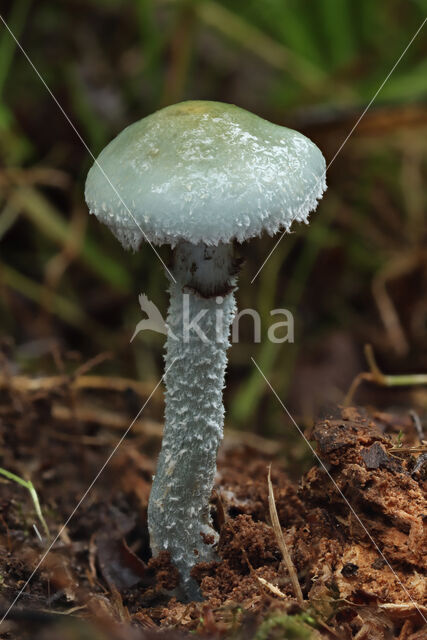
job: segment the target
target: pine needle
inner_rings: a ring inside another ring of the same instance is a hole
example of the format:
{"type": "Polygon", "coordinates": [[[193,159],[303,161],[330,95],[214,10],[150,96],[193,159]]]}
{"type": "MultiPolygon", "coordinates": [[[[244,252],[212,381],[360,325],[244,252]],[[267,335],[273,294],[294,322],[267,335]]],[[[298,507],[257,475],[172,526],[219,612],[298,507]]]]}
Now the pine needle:
{"type": "Polygon", "coordinates": [[[283,559],[291,579],[295,595],[300,605],[304,607],[304,601],[302,592],[294,565],[292,560],[285,540],[283,534],[278,517],[271,479],[271,464],[269,467],[268,474],[269,508],[272,525],[280,551],[281,551],[283,559]]]}

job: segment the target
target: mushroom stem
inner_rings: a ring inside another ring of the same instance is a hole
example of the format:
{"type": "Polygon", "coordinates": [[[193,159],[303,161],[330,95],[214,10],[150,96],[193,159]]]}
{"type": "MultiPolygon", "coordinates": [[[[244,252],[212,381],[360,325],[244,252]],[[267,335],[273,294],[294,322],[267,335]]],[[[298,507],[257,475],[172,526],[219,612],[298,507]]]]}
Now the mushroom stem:
{"type": "Polygon", "coordinates": [[[162,550],[169,550],[172,561],[179,570],[184,594],[193,601],[201,598],[198,585],[190,575],[192,567],[199,562],[208,562],[216,559],[213,547],[219,536],[212,527],[209,504],[216,468],[217,451],[223,435],[224,409],[222,399],[230,329],[236,310],[234,292],[236,271],[232,243],[211,247],[180,242],[175,251],[173,272],[176,282],[170,284],[170,305],[168,313],[168,333],[165,361],[166,365],[165,424],[162,446],[148,506],[148,521],[152,551],[155,556],[162,550]]]}

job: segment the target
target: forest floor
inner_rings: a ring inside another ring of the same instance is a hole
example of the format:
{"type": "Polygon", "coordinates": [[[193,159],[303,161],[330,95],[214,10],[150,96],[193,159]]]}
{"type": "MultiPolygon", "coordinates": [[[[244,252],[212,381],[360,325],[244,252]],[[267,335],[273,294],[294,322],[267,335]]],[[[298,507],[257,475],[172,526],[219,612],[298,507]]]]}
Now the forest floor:
{"type": "Polygon", "coordinates": [[[0,374],[0,443],[2,468],[34,483],[49,531],[49,536],[36,512],[29,490],[0,475],[0,616],[8,615],[0,624],[0,638],[18,640],[156,640],[198,636],[264,640],[279,638],[336,638],[420,640],[427,637],[426,534],[426,443],[416,415],[377,412],[351,407],[321,417],[306,434],[319,457],[298,481],[290,480],[283,467],[285,444],[245,434],[227,433],[220,454],[212,511],[215,527],[219,530],[218,562],[196,566],[193,572],[201,587],[204,602],[181,603],[172,595],[179,579],[166,554],[150,559],[146,519],[147,503],[161,437],[160,410],[161,394],[155,394],[145,417],[139,419],[98,478],[98,474],[149,391],[143,384],[117,379],[103,379],[80,370],[78,377],[33,378],[0,374]],[[283,540],[288,547],[304,600],[298,601],[282,556],[283,540]],[[272,528],[269,503],[268,468],[270,464],[273,495],[281,527],[272,528]]]}

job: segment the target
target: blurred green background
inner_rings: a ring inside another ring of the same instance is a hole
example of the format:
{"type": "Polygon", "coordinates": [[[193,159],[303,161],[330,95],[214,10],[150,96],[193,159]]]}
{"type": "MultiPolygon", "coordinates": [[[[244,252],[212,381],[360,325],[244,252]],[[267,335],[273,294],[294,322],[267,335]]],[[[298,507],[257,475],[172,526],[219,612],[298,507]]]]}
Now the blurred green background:
{"type": "MultiPolygon", "coordinates": [[[[2,0],[0,12],[94,155],[126,125],[167,104],[186,99],[209,99],[235,103],[275,122],[301,130],[318,144],[330,162],[427,14],[426,0],[133,0],[2,0]]],[[[300,226],[283,239],[252,285],[251,280],[277,241],[267,236],[241,247],[245,262],[239,279],[238,305],[258,309],[263,318],[263,342],[253,345],[250,317],[241,322],[241,342],[231,349],[226,399],[228,424],[270,435],[283,433],[285,420],[281,409],[249,359],[253,356],[296,417],[308,421],[327,404],[340,402],[354,376],[365,367],[361,350],[366,341],[373,345],[381,366],[389,372],[415,372],[427,369],[427,248],[426,197],[423,188],[426,173],[427,91],[426,27],[417,37],[328,171],[329,188],[309,226],[300,226]],[[270,308],[290,308],[295,315],[295,344],[271,345],[266,339],[270,308]]],[[[148,245],[135,255],[126,254],[111,234],[87,213],[83,195],[84,179],[93,160],[4,26],[0,25],[0,324],[2,363],[9,371],[42,374],[64,367],[67,371],[102,351],[112,351],[112,358],[98,367],[100,372],[157,382],[162,370],[163,336],[143,331],[131,345],[129,339],[141,315],[137,295],[143,291],[166,313],[168,285],[160,264],[148,245]]],[[[366,398],[377,405],[394,403],[396,394],[366,398]]],[[[168,260],[168,248],[161,248],[162,257],[168,260]]]]}

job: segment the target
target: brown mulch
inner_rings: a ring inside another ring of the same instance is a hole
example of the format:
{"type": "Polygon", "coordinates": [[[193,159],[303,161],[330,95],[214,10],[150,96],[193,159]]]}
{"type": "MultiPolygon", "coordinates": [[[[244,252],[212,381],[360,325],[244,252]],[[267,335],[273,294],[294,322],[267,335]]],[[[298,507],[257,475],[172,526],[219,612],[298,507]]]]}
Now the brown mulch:
{"type": "MultiPolygon", "coordinates": [[[[258,638],[336,638],[420,640],[426,638],[427,598],[426,478],[423,449],[410,415],[366,413],[357,407],[344,409],[318,421],[308,436],[322,463],[313,456],[311,468],[296,483],[285,474],[280,453],[268,454],[245,442],[227,438],[220,454],[216,489],[212,498],[213,521],[220,533],[217,562],[197,565],[193,571],[205,598],[202,603],[182,603],[173,595],[180,578],[165,552],[151,559],[145,515],[159,438],[160,409],[139,423],[134,433],[124,442],[79,507],[28,584],[28,580],[49,545],[47,539],[39,540],[32,524],[43,534],[27,490],[0,477],[0,607],[3,615],[19,593],[19,598],[0,628],[0,639],[75,640],[135,640],[189,637],[195,633],[209,637],[258,638]],[[272,461],[271,476],[279,519],[307,605],[302,610],[295,597],[269,518],[267,468],[272,461]]],[[[82,419],[68,386],[18,390],[4,382],[0,392],[0,430],[1,466],[33,481],[53,537],[62,527],[120,437],[115,421],[104,408],[114,392],[91,389],[85,398],[77,398],[77,407],[91,405],[90,419],[82,419]]],[[[114,409],[125,413],[136,399],[120,390],[114,409]]]]}

